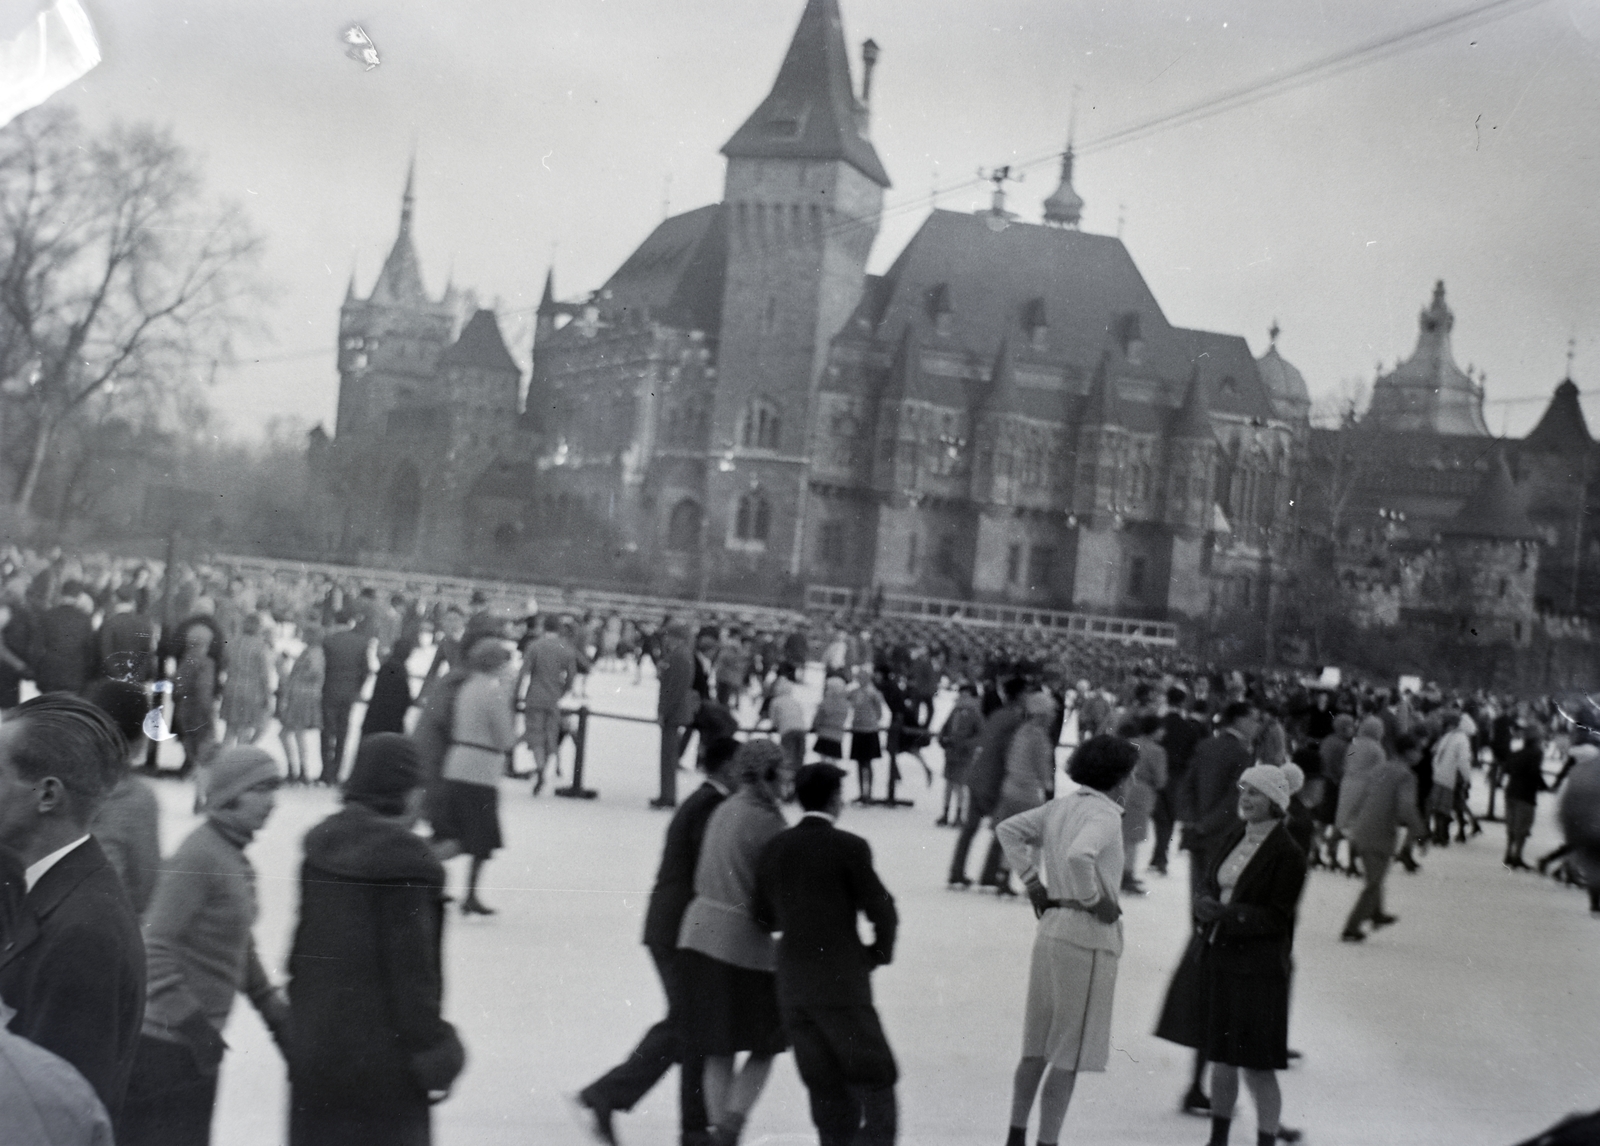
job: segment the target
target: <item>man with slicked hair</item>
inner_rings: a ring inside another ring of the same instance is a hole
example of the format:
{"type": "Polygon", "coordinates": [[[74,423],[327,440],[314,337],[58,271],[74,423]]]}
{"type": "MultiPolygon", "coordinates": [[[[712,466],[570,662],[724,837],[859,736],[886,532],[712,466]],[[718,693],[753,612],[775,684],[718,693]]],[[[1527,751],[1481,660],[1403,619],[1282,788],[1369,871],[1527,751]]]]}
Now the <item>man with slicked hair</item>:
{"type": "Polygon", "coordinates": [[[120,732],[103,710],[76,696],[53,692],[20,705],[0,729],[0,844],[15,853],[25,867],[23,908],[0,940],[0,999],[18,1012],[9,1029],[71,1063],[93,1088],[114,1120],[122,1102],[144,1013],[145,957],[137,920],[121,881],[87,827],[95,810],[125,768],[126,746],[120,732]]]}

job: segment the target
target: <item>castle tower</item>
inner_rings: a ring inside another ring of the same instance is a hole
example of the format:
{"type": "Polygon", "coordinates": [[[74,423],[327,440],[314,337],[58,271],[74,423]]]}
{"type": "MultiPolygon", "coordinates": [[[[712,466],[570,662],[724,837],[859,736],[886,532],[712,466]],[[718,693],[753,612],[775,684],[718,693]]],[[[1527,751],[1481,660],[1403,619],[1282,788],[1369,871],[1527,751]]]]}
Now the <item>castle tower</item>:
{"type": "Polygon", "coordinates": [[[340,383],[335,434],[339,438],[382,431],[388,412],[398,407],[430,402],[429,385],[439,353],[451,339],[455,321],[453,304],[428,297],[411,234],[415,202],[413,161],[406,176],[398,234],[368,298],[357,298],[353,276],[341,308],[338,359],[340,383]]]}
{"type": "Polygon", "coordinates": [[[1430,305],[1419,314],[1419,336],[1413,355],[1376,381],[1369,410],[1364,420],[1372,428],[1389,431],[1484,437],[1490,436],[1483,414],[1483,388],[1456,365],[1451,346],[1454,316],[1446,303],[1444,282],[1438,281],[1430,305]]]}
{"type": "Polygon", "coordinates": [[[1440,529],[1437,607],[1454,627],[1456,637],[1468,642],[1524,644],[1531,640],[1542,533],[1527,516],[1524,494],[1515,485],[1503,454],[1496,450],[1484,480],[1454,518],[1440,529]]]}
{"type": "MultiPolygon", "coordinates": [[[[798,575],[807,488],[806,444],[816,385],[831,340],[845,324],[860,296],[888,176],[866,134],[867,105],[854,93],[837,0],[809,0],[769,95],[721,150],[728,160],[723,209],[728,221],[728,248],[710,445],[718,463],[707,472],[708,541],[723,576],[740,581],[798,575]],[[721,561],[724,551],[741,554],[736,561],[721,561]]],[[[864,53],[868,74],[878,48],[871,44],[864,53]]]]}

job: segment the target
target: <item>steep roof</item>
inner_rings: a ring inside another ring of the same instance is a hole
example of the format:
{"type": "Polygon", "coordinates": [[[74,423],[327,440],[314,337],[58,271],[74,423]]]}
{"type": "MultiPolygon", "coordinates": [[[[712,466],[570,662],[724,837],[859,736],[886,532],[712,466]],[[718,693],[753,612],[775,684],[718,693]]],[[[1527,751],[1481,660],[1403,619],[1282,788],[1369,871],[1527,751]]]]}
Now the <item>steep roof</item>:
{"type": "Polygon", "coordinates": [[[1522,442],[1524,448],[1548,453],[1565,454],[1582,454],[1590,448],[1592,441],[1579,400],[1579,389],[1569,377],[1557,387],[1549,405],[1538,423],[1522,442]]]}
{"type": "Polygon", "coordinates": [[[1445,301],[1445,285],[1438,281],[1429,307],[1420,312],[1418,341],[1411,357],[1377,380],[1366,417],[1377,428],[1394,431],[1423,430],[1443,435],[1490,436],[1483,414],[1481,389],[1455,363],[1450,343],[1454,317],[1445,301]]]}
{"type": "Polygon", "coordinates": [[[1525,500],[1515,485],[1503,454],[1497,451],[1491,460],[1488,473],[1454,518],[1442,526],[1440,532],[1448,536],[1461,536],[1503,541],[1538,540],[1543,536],[1526,514],[1525,500]]]}
{"type": "Polygon", "coordinates": [[[507,349],[494,313],[486,309],[478,309],[462,330],[457,340],[440,353],[438,362],[441,367],[454,366],[470,367],[490,372],[520,375],[521,371],[507,349]]]}
{"type": "Polygon", "coordinates": [[[419,261],[411,237],[411,231],[414,202],[414,160],[408,172],[403,196],[399,231],[376,282],[369,301],[392,305],[431,305],[422,280],[419,261]]]}
{"type": "MultiPolygon", "coordinates": [[[[866,334],[881,344],[898,339],[907,323],[916,329],[925,351],[960,355],[975,363],[994,363],[1004,338],[1014,349],[1026,347],[1026,360],[1065,369],[1076,391],[1092,375],[1109,345],[1116,351],[1108,367],[1113,376],[1160,380],[1155,403],[1125,401],[1124,416],[1148,413],[1163,420],[1179,403],[1185,382],[1198,364],[1214,413],[1249,418],[1272,418],[1275,412],[1244,338],[1174,327],[1169,323],[1120,239],[1070,229],[1015,222],[998,231],[979,215],[934,210],[879,281],[871,282],[843,336],[852,340],[866,334]],[[1133,363],[1116,341],[1129,315],[1138,315],[1139,360],[1133,363]],[[1042,312],[1049,320],[1036,349],[1028,336],[1030,315],[1042,312]],[[938,311],[949,306],[942,336],[938,311]]],[[[1058,398],[1055,416],[1064,418],[1070,406],[1058,398]]]]}
{"type": "Polygon", "coordinates": [[[646,310],[668,322],[714,333],[719,331],[727,253],[725,217],[721,205],[709,205],[664,219],[602,287],[603,306],[609,310],[646,310]]]}
{"type": "Polygon", "coordinates": [[[854,95],[838,0],[809,0],[770,93],[721,149],[726,157],[839,160],[849,163],[884,188],[891,183],[872,144],[861,133],[865,110],[854,95]]]}

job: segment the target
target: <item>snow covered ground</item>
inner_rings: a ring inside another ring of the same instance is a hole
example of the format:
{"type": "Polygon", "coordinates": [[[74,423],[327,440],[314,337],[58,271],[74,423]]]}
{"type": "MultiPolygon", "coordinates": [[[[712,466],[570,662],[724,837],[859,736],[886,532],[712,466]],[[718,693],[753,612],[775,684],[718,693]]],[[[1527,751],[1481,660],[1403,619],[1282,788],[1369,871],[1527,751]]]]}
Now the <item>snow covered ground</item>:
{"type": "MultiPolygon", "coordinates": [[[[1358,884],[1315,872],[1301,909],[1291,1042],[1305,1058],[1284,1076],[1285,1118],[1318,1146],[1385,1143],[1510,1144],[1574,1109],[1600,1107],[1600,928],[1581,893],[1501,868],[1502,827],[1487,824],[1482,838],[1425,857],[1421,874],[1392,876],[1389,907],[1402,921],[1359,947],[1337,938],[1358,884]]],[[[436,1109],[436,1140],[444,1146],[580,1143],[586,1141],[564,1098],[620,1059],[663,1010],[663,999],[638,934],[668,814],[651,810],[657,750],[653,727],[596,720],[591,726],[588,783],[602,793],[593,803],[531,796],[526,785],[507,781],[501,797],[507,848],[487,867],[485,897],[500,913],[484,922],[450,918],[447,934],[447,1010],[469,1047],[468,1067],[450,1100],[436,1109]]],[[[937,828],[938,793],[908,775],[914,809],[848,809],[842,825],[870,839],[880,872],[898,900],[903,925],[895,962],[875,976],[878,1004],[901,1065],[902,1142],[920,1144],[1000,1143],[1004,1137],[1033,923],[1025,903],[944,889],[953,832],[937,828]]],[[[1189,1055],[1149,1034],[1185,937],[1184,870],[1179,859],[1170,878],[1148,876],[1149,896],[1126,902],[1126,949],[1117,990],[1111,1067],[1080,1083],[1062,1141],[1156,1145],[1203,1142],[1207,1124],[1177,1112],[1189,1055]]],[[[230,1022],[215,1140],[233,1146],[272,1146],[285,1140],[282,1063],[256,1016],[241,1003],[230,1022]]],[[[257,932],[264,961],[276,974],[283,967],[294,918],[299,839],[336,804],[327,790],[284,790],[277,813],[250,850],[260,876],[262,913],[257,932]]],[[[802,1087],[786,1055],[748,1128],[750,1144],[815,1143],[802,1087]]],[[[676,1143],[675,1087],[668,1082],[617,1123],[624,1143],[676,1143]]],[[[595,673],[588,702],[597,710],[653,714],[655,690],[647,668],[642,687],[627,673],[595,673]]],[[[188,784],[160,781],[168,848],[193,825],[188,784]]],[[[1550,809],[1543,807],[1529,856],[1554,846],[1550,809]]],[[[1253,1117],[1242,1100],[1233,1141],[1251,1141],[1253,1117]]]]}

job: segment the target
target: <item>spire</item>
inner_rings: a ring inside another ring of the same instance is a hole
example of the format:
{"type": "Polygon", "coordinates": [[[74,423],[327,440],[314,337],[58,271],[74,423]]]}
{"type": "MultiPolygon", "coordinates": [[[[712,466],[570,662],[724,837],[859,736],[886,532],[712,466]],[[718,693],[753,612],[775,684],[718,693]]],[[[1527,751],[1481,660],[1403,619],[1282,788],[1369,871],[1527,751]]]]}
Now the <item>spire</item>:
{"type": "Polygon", "coordinates": [[[1046,225],[1074,229],[1079,228],[1084,202],[1072,186],[1074,155],[1073,145],[1070,140],[1063,154],[1060,182],[1056,190],[1044,202],[1044,220],[1046,225]]]}
{"type": "Polygon", "coordinates": [[[414,179],[415,163],[413,154],[407,173],[398,234],[375,285],[371,301],[393,305],[424,306],[432,305],[422,281],[418,259],[412,242],[411,233],[414,203],[414,179]]]}
{"type": "Polygon", "coordinates": [[[410,233],[414,202],[415,150],[409,159],[405,185],[402,200],[402,208],[400,224],[400,234],[408,237],[410,233]]]}
{"type": "Polygon", "coordinates": [[[848,163],[878,185],[887,188],[891,183],[875,150],[862,133],[865,112],[852,87],[847,49],[837,0],[809,0],[770,93],[721,150],[727,158],[840,160],[848,163]]]}
{"type": "Polygon", "coordinates": [[[1002,337],[990,375],[990,385],[980,402],[986,412],[999,413],[1011,412],[1016,409],[1018,393],[1013,366],[1013,357],[1007,337],[1002,337]]]}
{"type": "Polygon", "coordinates": [[[897,402],[905,397],[911,389],[919,368],[920,358],[920,343],[917,337],[915,324],[907,322],[903,330],[881,396],[882,401],[897,402]]]}
{"type": "Polygon", "coordinates": [[[1182,404],[1174,417],[1170,432],[1173,440],[1210,440],[1213,436],[1213,430],[1206,410],[1203,388],[1198,363],[1192,368],[1182,404]]]}
{"type": "Polygon", "coordinates": [[[1113,383],[1109,375],[1110,351],[1104,351],[1096,367],[1080,422],[1084,426],[1120,426],[1120,403],[1113,383]]]}
{"type": "Polygon", "coordinates": [[[555,314],[555,297],[553,281],[553,266],[547,269],[547,273],[540,302],[536,313],[541,316],[551,315],[555,314]]]}
{"type": "Polygon", "coordinates": [[[352,263],[344,301],[347,303],[356,301],[357,297],[356,292],[356,279],[357,271],[355,258],[352,256],[352,263]]]}

